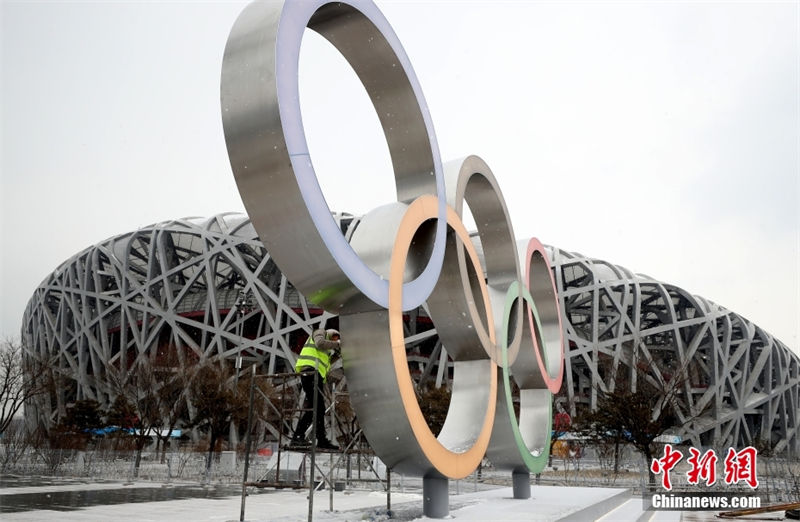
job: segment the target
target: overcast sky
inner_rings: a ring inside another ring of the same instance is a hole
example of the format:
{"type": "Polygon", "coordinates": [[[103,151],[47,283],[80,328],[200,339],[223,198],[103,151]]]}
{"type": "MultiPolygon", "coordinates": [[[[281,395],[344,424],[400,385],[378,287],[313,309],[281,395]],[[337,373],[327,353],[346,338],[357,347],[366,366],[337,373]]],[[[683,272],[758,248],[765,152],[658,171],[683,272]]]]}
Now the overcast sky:
{"type": "MultiPolygon", "coordinates": [[[[741,314],[797,350],[800,319],[799,107],[800,11],[798,2],[396,2],[377,1],[411,58],[428,103],[444,160],[475,153],[487,160],[502,188],[517,237],[537,236],[544,243],[605,260],[683,288],[741,314]]],[[[220,117],[218,78],[228,32],[245,2],[19,2],[2,1],[2,202],[0,338],[18,336],[25,305],[39,283],[65,259],[98,241],[163,220],[243,210],[227,158],[220,117]]],[[[395,199],[388,150],[365,92],[336,50],[307,30],[301,54],[301,102],[312,158],[331,209],[360,213],[395,199]]]]}

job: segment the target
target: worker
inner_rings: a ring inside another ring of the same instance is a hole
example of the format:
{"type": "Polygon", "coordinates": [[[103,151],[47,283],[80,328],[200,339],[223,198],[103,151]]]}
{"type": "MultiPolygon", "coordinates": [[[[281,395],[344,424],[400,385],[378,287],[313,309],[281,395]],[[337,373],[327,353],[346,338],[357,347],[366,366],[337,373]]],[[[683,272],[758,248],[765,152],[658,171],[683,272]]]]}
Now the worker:
{"type": "Polygon", "coordinates": [[[334,329],[318,329],[313,331],[300,353],[294,369],[300,373],[301,386],[305,394],[305,410],[299,421],[292,437],[291,446],[308,446],[304,433],[312,423],[314,398],[316,393],[316,448],[326,450],[339,450],[327,437],[325,427],[325,404],[323,388],[330,365],[331,355],[339,351],[340,345],[340,333],[334,329]]]}

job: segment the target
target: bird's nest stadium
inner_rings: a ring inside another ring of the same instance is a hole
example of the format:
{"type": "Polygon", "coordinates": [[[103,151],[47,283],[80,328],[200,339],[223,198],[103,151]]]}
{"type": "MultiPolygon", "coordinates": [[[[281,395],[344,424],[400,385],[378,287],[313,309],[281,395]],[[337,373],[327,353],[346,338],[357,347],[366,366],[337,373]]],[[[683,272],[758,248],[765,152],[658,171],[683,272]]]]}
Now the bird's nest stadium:
{"type": "MultiPolygon", "coordinates": [[[[229,213],[207,218],[190,218],[164,222],[107,239],[72,256],[47,277],[35,291],[23,315],[22,342],[30,354],[53,360],[64,384],[54,394],[25,409],[29,422],[50,424],[76,399],[94,399],[107,407],[114,399],[108,376],[112,369],[163,350],[175,350],[178,366],[191,360],[216,360],[231,364],[239,356],[265,373],[291,372],[301,345],[312,329],[336,319],[307,301],[277,269],[246,215],[229,213]],[[242,291],[248,294],[251,305],[244,311],[236,305],[242,291]]],[[[555,400],[572,414],[597,405],[599,392],[615,385],[620,375],[632,374],[639,362],[647,362],[648,378],[665,381],[678,369],[690,368],[681,387],[683,398],[673,434],[700,446],[744,446],[767,440],[775,451],[797,450],[800,409],[800,359],[780,341],[736,313],[682,289],[605,262],[547,246],[557,288],[565,340],[565,372],[562,390],[555,400]]],[[[451,375],[447,354],[423,308],[408,314],[406,334],[408,361],[418,386],[446,386],[451,375]]],[[[335,216],[344,234],[358,219],[344,213],[335,216]]]]}

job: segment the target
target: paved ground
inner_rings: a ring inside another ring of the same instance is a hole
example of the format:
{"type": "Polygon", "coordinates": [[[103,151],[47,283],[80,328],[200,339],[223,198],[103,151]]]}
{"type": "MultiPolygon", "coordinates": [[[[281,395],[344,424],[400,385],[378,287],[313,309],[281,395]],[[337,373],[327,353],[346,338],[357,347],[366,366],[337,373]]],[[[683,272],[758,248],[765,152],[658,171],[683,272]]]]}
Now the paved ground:
{"type": "MultiPolygon", "coordinates": [[[[0,487],[0,520],[89,522],[96,521],[172,521],[223,522],[239,520],[241,505],[240,489],[236,486],[205,487],[194,484],[162,484],[147,482],[126,483],[121,481],[57,480],[37,485],[35,479],[13,487],[0,487]]],[[[569,521],[600,520],[604,522],[665,522],[718,520],[715,512],[644,512],[641,497],[632,497],[627,489],[617,488],[531,486],[532,498],[524,500],[512,499],[511,487],[493,487],[463,482],[451,487],[449,520],[466,521],[569,521]]],[[[314,495],[313,519],[326,522],[360,521],[389,521],[386,492],[361,489],[350,489],[331,493],[326,489],[314,495]]],[[[308,490],[251,489],[246,499],[245,520],[252,522],[287,522],[308,520],[308,490]]],[[[421,490],[411,481],[406,481],[404,487],[391,491],[391,519],[402,521],[423,520],[421,490]]],[[[783,520],[783,512],[750,517],[746,520],[783,520]]]]}
{"type": "MultiPolygon", "coordinates": [[[[241,498],[228,488],[229,495],[213,498],[187,498],[158,501],[145,501],[153,488],[161,488],[159,484],[139,483],[124,485],[120,483],[69,483],[62,485],[32,486],[0,489],[0,504],[5,510],[11,508],[12,500],[24,497],[31,499],[40,498],[42,503],[56,495],[67,494],[61,501],[48,505],[38,504],[38,509],[2,513],[2,520],[77,521],[81,522],[119,520],[154,521],[226,521],[239,520],[241,498]],[[101,504],[105,500],[122,502],[114,504],[101,504]],[[133,501],[123,502],[128,494],[133,501]],[[75,504],[88,507],[76,508],[75,504]]],[[[511,498],[511,488],[501,488],[450,495],[450,517],[460,520],[554,520],[624,490],[602,488],[569,488],[532,486],[532,499],[518,500],[511,498]]],[[[333,511],[330,510],[330,491],[316,492],[314,499],[314,520],[327,521],[362,520],[388,520],[386,493],[352,489],[333,493],[333,511]]],[[[246,499],[246,521],[282,521],[308,520],[308,492],[304,490],[265,490],[253,490],[246,499]]],[[[416,520],[422,518],[422,494],[415,492],[392,491],[391,499],[394,520],[416,520]]],[[[181,487],[170,485],[162,488],[166,494],[181,487]]]]}

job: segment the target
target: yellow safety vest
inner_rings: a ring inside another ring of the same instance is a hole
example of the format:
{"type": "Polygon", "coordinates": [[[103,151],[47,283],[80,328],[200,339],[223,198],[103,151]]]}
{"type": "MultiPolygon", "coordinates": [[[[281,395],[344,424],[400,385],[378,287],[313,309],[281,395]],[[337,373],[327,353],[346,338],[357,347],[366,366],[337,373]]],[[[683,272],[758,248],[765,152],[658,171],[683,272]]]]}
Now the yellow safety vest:
{"type": "Polygon", "coordinates": [[[312,368],[317,370],[325,382],[330,365],[330,357],[328,353],[321,350],[317,349],[316,345],[313,340],[313,336],[309,336],[308,340],[301,351],[295,366],[295,371],[300,372],[304,368],[312,368]]]}

